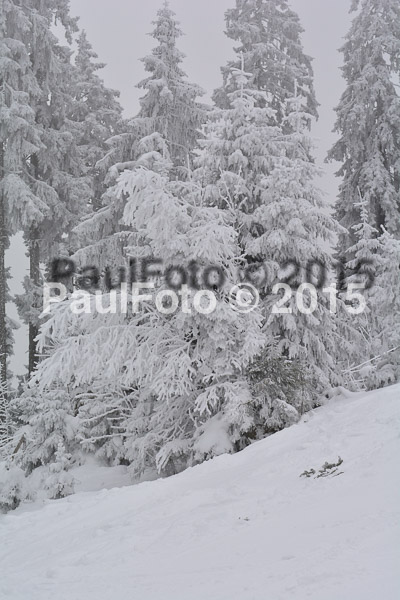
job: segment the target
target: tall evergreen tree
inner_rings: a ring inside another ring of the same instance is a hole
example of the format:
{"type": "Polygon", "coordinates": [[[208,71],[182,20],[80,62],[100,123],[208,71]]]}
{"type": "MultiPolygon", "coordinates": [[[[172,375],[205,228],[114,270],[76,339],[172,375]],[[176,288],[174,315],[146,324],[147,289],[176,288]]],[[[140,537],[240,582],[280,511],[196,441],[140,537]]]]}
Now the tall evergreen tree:
{"type": "MultiPolygon", "coordinates": [[[[215,111],[215,118],[201,143],[202,149],[195,174],[205,188],[205,197],[209,203],[234,210],[243,253],[251,266],[262,273],[261,289],[265,318],[265,338],[264,369],[266,376],[271,378],[270,368],[278,372],[276,365],[279,360],[291,362],[292,372],[287,364],[285,377],[288,384],[288,400],[299,413],[310,408],[324,388],[336,380],[336,369],[334,364],[336,325],[323,296],[319,291],[315,311],[310,315],[298,310],[296,292],[292,294],[283,314],[274,314],[268,318],[279,297],[271,294],[274,284],[282,280],[285,271],[280,268],[291,262],[299,265],[298,286],[306,280],[307,267],[312,263],[317,267],[320,262],[325,270],[329,270],[332,260],[322,244],[330,241],[338,226],[329,216],[323,198],[314,181],[319,172],[312,158],[312,142],[308,132],[311,116],[303,105],[301,96],[297,94],[286,102],[282,127],[270,125],[274,110],[268,107],[268,93],[252,89],[252,74],[234,68],[231,79],[237,89],[227,95],[231,108],[215,111]],[[298,394],[292,395],[292,383],[297,371],[298,394]],[[302,371],[304,387],[298,376],[302,371]]],[[[285,392],[283,384],[279,395],[268,402],[273,413],[278,403],[282,409],[285,392]]],[[[286,416],[281,419],[281,426],[293,417],[293,410],[288,406],[286,416]]],[[[265,402],[261,402],[258,408],[265,414],[265,402]]],[[[250,276],[257,284],[257,272],[250,276]]],[[[254,369],[259,370],[260,361],[256,361],[254,369]]]]}
{"type": "MultiPolygon", "coordinates": [[[[118,93],[106,88],[95,71],[103,66],[93,63],[95,56],[84,33],[79,37],[76,64],[71,64],[71,49],[60,45],[50,30],[52,13],[46,13],[43,8],[43,14],[39,15],[43,28],[43,46],[51,56],[51,63],[43,76],[39,69],[37,77],[41,80],[40,94],[33,106],[41,132],[41,148],[31,157],[30,176],[36,183],[39,194],[45,198],[48,209],[44,218],[30,227],[25,233],[30,256],[30,272],[25,281],[25,294],[16,299],[21,316],[29,325],[29,373],[33,370],[37,362],[35,341],[41,309],[40,285],[42,281],[41,265],[53,258],[68,252],[69,236],[65,233],[70,231],[82,216],[99,206],[104,184],[96,168],[96,163],[106,150],[106,140],[120,131],[122,122],[121,115],[122,110],[116,98],[118,93]]],[[[69,36],[76,30],[75,22],[70,18],[66,7],[64,16],[66,29],[69,36]]]]}
{"type": "Polygon", "coordinates": [[[379,239],[380,243],[380,259],[377,270],[375,283],[371,291],[371,312],[374,319],[375,329],[374,341],[375,347],[379,349],[375,354],[375,376],[370,379],[369,387],[374,388],[395,383],[400,379],[400,279],[399,275],[400,267],[400,241],[384,229],[379,239]]]}
{"type": "Polygon", "coordinates": [[[163,6],[157,13],[157,18],[154,22],[155,28],[151,36],[159,43],[151,53],[142,59],[146,70],[150,74],[137,85],[147,93],[140,99],[140,110],[137,116],[130,121],[125,133],[115,136],[109,140],[109,150],[98,165],[103,171],[110,186],[125,167],[130,168],[132,164],[143,152],[143,147],[137,148],[137,142],[156,133],[160,134],[166,142],[166,147],[173,164],[174,177],[187,178],[192,159],[192,151],[200,134],[199,129],[205,119],[206,107],[197,101],[197,97],[203,95],[203,90],[197,85],[189,82],[181,66],[184,56],[175,45],[182,34],[174,13],[165,1],[163,6]]]}
{"type": "Polygon", "coordinates": [[[251,88],[251,73],[246,73],[240,69],[233,69],[232,78],[236,88],[228,95],[230,108],[213,110],[205,129],[205,138],[199,141],[200,149],[196,163],[195,179],[204,187],[206,200],[209,204],[234,211],[237,229],[243,254],[247,254],[249,241],[258,233],[253,230],[257,224],[253,216],[255,210],[263,201],[263,180],[271,171],[273,164],[273,157],[280,153],[282,134],[281,127],[271,124],[274,111],[266,105],[267,93],[251,88]]]}
{"type": "MultiPolygon", "coordinates": [[[[313,142],[309,132],[310,126],[310,116],[295,91],[295,95],[287,103],[287,132],[282,139],[283,153],[273,159],[273,168],[263,182],[264,187],[263,202],[253,215],[263,230],[262,235],[253,239],[249,247],[249,253],[264,256],[272,265],[277,264],[281,267],[276,274],[276,282],[281,280],[284,265],[296,265],[297,274],[292,279],[292,286],[310,283],[314,286],[314,291],[301,293],[294,290],[280,314],[271,309],[277,298],[269,296],[265,300],[268,317],[266,328],[277,340],[283,356],[298,360],[312,383],[305,391],[303,409],[311,408],[320,393],[330,385],[339,382],[335,362],[338,340],[334,306],[328,304],[328,298],[320,289],[328,286],[327,273],[331,272],[332,262],[329,247],[340,228],[333,218],[329,217],[329,210],[322,193],[317,187],[316,180],[320,173],[312,158],[313,142]],[[309,293],[314,296],[314,310],[306,311],[312,303],[309,293]],[[306,301],[298,296],[307,295],[306,301]],[[304,311],[302,305],[308,307],[304,311]]],[[[339,309],[345,308],[340,304],[339,309]]]]}
{"type": "Polygon", "coordinates": [[[398,0],[353,0],[352,11],[358,10],[341,51],[344,56],[343,74],[347,85],[337,108],[337,120],[335,129],[340,136],[327,157],[343,163],[337,174],[343,178],[336,207],[338,221],[349,231],[340,235],[339,247],[343,250],[347,260],[351,259],[348,250],[356,242],[355,231],[352,227],[359,222],[357,205],[360,193],[366,203],[371,224],[380,234],[382,225],[396,237],[400,237],[400,100],[398,89],[400,70],[400,5],[398,0]]]}
{"type": "Polygon", "coordinates": [[[191,162],[191,152],[199,135],[199,129],[204,119],[204,108],[195,99],[204,93],[199,86],[188,82],[181,65],[184,55],[176,46],[177,41],[182,34],[174,13],[165,2],[162,8],[158,11],[152,36],[158,43],[151,53],[142,59],[146,70],[150,75],[139,83],[138,87],[146,91],[145,95],[140,100],[140,111],[134,125],[143,127],[141,137],[146,133],[159,132],[167,142],[170,157],[175,167],[189,167],[191,162]]]}
{"type": "Polygon", "coordinates": [[[229,95],[235,88],[235,83],[232,78],[232,69],[241,69],[241,54],[244,60],[244,70],[252,75],[248,87],[266,93],[266,98],[259,100],[275,110],[274,122],[282,124],[286,111],[286,100],[294,95],[295,84],[297,80],[298,93],[303,99],[307,112],[317,117],[317,105],[313,85],[313,73],[310,58],[303,51],[301,40],[302,28],[297,14],[289,8],[287,0],[236,0],[236,7],[226,11],[226,35],[240,45],[235,48],[238,58],[229,62],[222,70],[223,78],[223,86],[214,92],[214,99],[217,105],[225,108],[229,106],[229,95]]]}
{"type": "Polygon", "coordinates": [[[347,276],[347,285],[355,284],[363,290],[363,298],[364,310],[359,314],[354,315],[355,325],[359,333],[360,342],[356,359],[356,364],[345,370],[350,380],[354,380],[359,388],[375,389],[395,382],[400,378],[400,345],[399,304],[400,282],[399,274],[400,264],[400,241],[385,231],[377,238],[377,230],[369,224],[367,201],[363,200],[359,204],[361,211],[361,222],[353,227],[357,241],[349,250],[349,254],[355,257],[347,263],[349,272],[357,270],[347,276]],[[360,271],[359,265],[364,266],[360,271]]]}
{"type": "Polygon", "coordinates": [[[192,151],[200,134],[199,129],[205,118],[205,107],[197,102],[197,97],[203,93],[200,87],[187,81],[186,76],[181,67],[184,56],[176,47],[176,42],[182,34],[173,12],[166,1],[158,12],[154,30],[152,35],[158,43],[151,54],[142,59],[149,76],[137,85],[147,92],[140,100],[140,110],[137,116],[129,121],[124,132],[119,132],[107,141],[108,152],[98,162],[99,175],[107,187],[102,198],[102,208],[96,214],[87,216],[76,228],[74,232],[77,251],[75,257],[79,264],[97,264],[101,270],[105,265],[120,266],[126,260],[124,233],[129,229],[121,220],[124,208],[124,200],[116,198],[115,185],[118,177],[123,170],[145,165],[151,168],[154,161],[160,163],[159,154],[165,157],[163,169],[168,165],[173,177],[179,179],[187,179],[192,160],[192,151]]]}
{"type": "MultiPolygon", "coordinates": [[[[48,189],[44,190],[37,173],[38,154],[44,151],[43,127],[36,108],[41,102],[44,108],[50,96],[47,81],[54,69],[52,57],[49,47],[55,38],[50,30],[51,24],[57,18],[65,25],[68,34],[74,23],[68,16],[67,1],[42,3],[40,7],[34,1],[21,4],[12,0],[7,0],[1,3],[0,25],[1,29],[0,52],[2,57],[0,80],[1,95],[0,182],[0,224],[1,228],[0,257],[0,345],[2,379],[6,380],[7,336],[5,305],[7,292],[4,253],[10,235],[22,229],[29,244],[32,280],[38,280],[37,260],[38,244],[36,233],[37,224],[45,219],[50,207],[48,189]]],[[[35,334],[30,331],[30,347],[35,334]]]]}
{"type": "Polygon", "coordinates": [[[92,192],[89,202],[94,212],[101,207],[101,197],[105,190],[104,178],[96,165],[108,150],[106,143],[110,138],[121,133],[126,125],[122,117],[122,108],[118,100],[119,92],[106,87],[98,73],[106,64],[97,62],[97,56],[87,38],[86,31],[81,31],[77,42],[78,48],[75,60],[76,69],[74,78],[70,82],[73,89],[72,94],[75,101],[71,106],[68,118],[75,124],[78,149],[84,169],[84,174],[89,175],[91,179],[92,192]]]}
{"type": "Polygon", "coordinates": [[[37,16],[42,25],[45,49],[50,55],[49,70],[43,79],[40,69],[37,75],[41,82],[41,91],[39,99],[33,106],[35,113],[35,119],[41,129],[41,147],[31,156],[29,170],[36,193],[43,201],[48,209],[42,219],[33,221],[24,232],[30,261],[29,276],[24,280],[25,294],[16,299],[21,317],[29,324],[29,372],[32,372],[37,362],[35,338],[38,332],[38,321],[41,310],[41,295],[42,273],[41,266],[53,257],[59,255],[60,249],[64,244],[65,234],[87,210],[87,200],[91,192],[90,179],[84,171],[75,136],[76,128],[68,117],[68,112],[74,101],[69,84],[75,73],[70,61],[71,49],[60,45],[50,29],[51,25],[50,17],[37,16]]]}
{"type": "Polygon", "coordinates": [[[32,66],[31,49],[35,46],[32,32],[33,16],[29,9],[12,0],[5,0],[0,7],[0,164],[0,351],[1,379],[4,383],[7,379],[7,321],[6,316],[7,288],[7,272],[5,266],[5,252],[11,235],[22,229],[29,228],[33,221],[42,219],[47,209],[46,204],[38,196],[32,188],[32,180],[29,172],[31,157],[41,146],[39,125],[35,122],[35,113],[32,107],[40,95],[40,88],[32,66]]]}
{"type": "MultiPolygon", "coordinates": [[[[43,446],[43,427],[37,419],[37,408],[28,396],[37,395],[50,397],[67,386],[84,424],[80,429],[86,449],[97,451],[106,443],[107,449],[99,450],[104,457],[128,460],[135,476],[141,475],[147,468],[168,474],[221,452],[233,451],[243,432],[252,427],[249,385],[245,377],[245,366],[261,349],[263,343],[259,313],[243,314],[234,312],[228,302],[229,289],[234,283],[240,254],[229,211],[203,205],[201,188],[195,184],[183,184],[168,181],[169,166],[165,164],[165,157],[159,154],[160,164],[125,171],[118,180],[118,196],[124,199],[123,221],[131,228],[127,238],[128,252],[136,255],[146,249],[146,256],[163,258],[163,269],[180,268],[194,259],[201,270],[215,264],[226,273],[227,280],[216,294],[216,307],[210,313],[197,311],[189,300],[189,312],[184,305],[165,314],[148,301],[132,313],[132,298],[128,300],[129,307],[126,313],[119,311],[99,315],[95,307],[99,297],[106,307],[111,302],[108,294],[86,296],[91,309],[74,315],[71,310],[73,299],[60,305],[41,331],[43,349],[49,350],[49,356],[40,363],[25,402],[24,416],[35,428],[30,454],[35,456],[43,446]],[[97,354],[95,364],[86,358],[97,354]]],[[[168,291],[169,285],[162,277],[155,285],[154,296],[168,291]]],[[[54,458],[55,445],[51,442],[52,453],[46,460],[54,458]]],[[[53,440],[51,422],[46,427],[53,440]]]]}

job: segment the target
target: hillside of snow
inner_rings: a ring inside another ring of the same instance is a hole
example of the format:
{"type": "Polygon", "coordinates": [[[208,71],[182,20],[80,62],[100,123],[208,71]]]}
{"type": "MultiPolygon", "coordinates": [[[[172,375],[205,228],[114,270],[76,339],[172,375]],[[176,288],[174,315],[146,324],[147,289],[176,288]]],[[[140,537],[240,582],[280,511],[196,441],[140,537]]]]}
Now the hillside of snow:
{"type": "Polygon", "coordinates": [[[302,422],[250,447],[237,455],[225,455],[167,479],[96,492],[82,492],[62,500],[25,506],[10,514],[0,516],[0,600],[309,600],[397,600],[400,596],[400,385],[365,394],[346,394],[332,399],[324,406],[305,416],[302,422]],[[339,455],[344,462],[338,467],[321,469],[325,462],[337,463],[339,455]],[[308,477],[299,475],[312,469],[316,472],[308,477]]]}

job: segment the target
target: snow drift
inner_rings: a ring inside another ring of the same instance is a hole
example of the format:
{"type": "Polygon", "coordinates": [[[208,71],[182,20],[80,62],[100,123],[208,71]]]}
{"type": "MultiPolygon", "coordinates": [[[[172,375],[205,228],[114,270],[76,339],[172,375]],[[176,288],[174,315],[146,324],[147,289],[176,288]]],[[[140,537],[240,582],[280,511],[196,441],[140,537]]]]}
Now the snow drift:
{"type": "Polygon", "coordinates": [[[400,475],[398,465],[400,445],[400,385],[365,394],[344,394],[305,416],[300,423],[253,445],[237,455],[224,455],[173,477],[133,486],[93,492],[82,492],[62,500],[21,507],[17,511],[0,517],[0,600],[109,600],[115,598],[150,600],[336,600],[398,600],[400,589],[398,553],[400,538],[400,475]],[[338,467],[324,465],[337,463],[339,455],[344,462],[338,467]]]}

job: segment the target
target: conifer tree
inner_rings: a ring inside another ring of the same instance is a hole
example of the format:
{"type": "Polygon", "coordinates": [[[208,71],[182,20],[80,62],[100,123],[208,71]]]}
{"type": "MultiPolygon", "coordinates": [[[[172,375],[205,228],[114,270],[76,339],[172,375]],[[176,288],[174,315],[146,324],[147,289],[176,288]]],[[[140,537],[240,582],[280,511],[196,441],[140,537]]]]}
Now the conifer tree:
{"type": "MultiPolygon", "coordinates": [[[[88,296],[92,310],[77,316],[70,313],[70,302],[63,303],[49,321],[43,326],[41,334],[45,349],[51,340],[53,347],[48,358],[41,362],[32,384],[35,391],[69,388],[82,395],[82,390],[103,389],[97,401],[103,407],[94,411],[92,422],[98,432],[102,422],[95,415],[110,415],[111,422],[116,415],[122,418],[113,434],[105,433],[103,443],[110,437],[120,439],[123,445],[114,444],[114,457],[129,461],[136,478],[147,468],[168,474],[223,451],[233,451],[243,432],[252,427],[252,415],[248,401],[250,393],[244,370],[250,359],[260,351],[264,341],[261,335],[259,313],[239,314],[234,312],[228,302],[229,289],[233,285],[240,254],[228,211],[203,206],[199,185],[167,181],[170,167],[161,154],[152,169],[142,166],[122,174],[118,183],[118,197],[124,199],[123,221],[131,228],[127,238],[127,252],[136,255],[145,249],[148,256],[163,258],[163,269],[180,267],[194,259],[202,269],[212,264],[217,265],[227,273],[227,280],[219,292],[216,308],[208,314],[195,311],[188,313],[180,309],[167,315],[159,312],[148,302],[144,303],[143,310],[133,314],[97,314],[94,305],[97,295],[88,296]],[[102,403],[106,392],[118,402],[112,406],[102,403]],[[90,368],[85,357],[97,353],[98,360],[90,368]],[[82,342],[76,346],[76,333],[82,342]]],[[[87,449],[97,441],[93,431],[85,427],[87,449]]],[[[163,277],[157,285],[155,295],[166,291],[168,286],[163,277]]],[[[103,301],[108,304],[110,295],[103,293],[103,301]]],[[[87,403],[82,412],[87,415],[87,403]]]]}
{"type": "Polygon", "coordinates": [[[366,287],[369,288],[377,268],[378,257],[381,247],[378,237],[378,230],[370,224],[370,218],[368,210],[368,201],[363,199],[360,193],[360,201],[354,205],[360,212],[360,219],[358,223],[352,226],[353,234],[356,239],[356,243],[349,250],[350,255],[355,257],[345,265],[349,268],[348,284],[359,279],[358,274],[351,274],[351,271],[358,271],[362,269],[364,275],[369,275],[369,279],[365,281],[366,287]]]}
{"type": "MultiPolygon", "coordinates": [[[[33,106],[37,121],[41,127],[41,147],[30,160],[30,176],[36,183],[37,193],[45,198],[48,209],[44,218],[30,227],[25,233],[30,257],[30,275],[24,282],[25,294],[17,298],[20,315],[29,325],[29,373],[37,362],[35,341],[41,308],[41,287],[42,279],[41,265],[62,254],[68,253],[70,242],[65,232],[69,232],[84,214],[98,208],[105,185],[96,169],[96,163],[106,150],[105,141],[121,129],[121,108],[116,99],[117,93],[106,88],[95,71],[103,66],[91,62],[96,57],[83,33],[78,40],[78,51],[75,65],[71,64],[71,50],[60,45],[50,30],[50,14],[45,22],[49,28],[42,33],[44,47],[51,52],[51,64],[42,83],[39,97],[33,106]]],[[[66,9],[64,17],[68,35],[72,34],[76,28],[66,9]]]]}
{"type": "Polygon", "coordinates": [[[369,360],[373,359],[376,348],[375,335],[375,316],[371,304],[371,297],[370,284],[374,282],[380,260],[380,253],[381,245],[375,228],[371,226],[368,211],[367,201],[359,194],[359,201],[356,205],[360,213],[360,218],[358,223],[352,226],[355,242],[353,246],[349,248],[349,255],[354,257],[346,263],[347,274],[344,283],[344,289],[348,292],[349,286],[353,286],[362,293],[364,308],[361,313],[352,315],[353,325],[359,334],[357,352],[352,358],[354,363],[347,357],[347,367],[344,371],[347,384],[357,389],[363,388],[365,377],[361,377],[357,367],[359,363],[366,364],[371,367],[369,360]]]}
{"type": "Polygon", "coordinates": [[[143,154],[143,147],[138,148],[137,144],[144,138],[151,138],[152,134],[160,134],[165,141],[169,156],[172,161],[172,170],[175,178],[187,179],[192,160],[192,151],[200,134],[199,130],[205,119],[206,107],[198,102],[197,98],[205,93],[198,85],[190,83],[181,66],[184,55],[177,47],[177,41],[182,34],[174,13],[168,5],[165,1],[163,7],[158,11],[152,36],[159,43],[142,61],[149,76],[139,82],[138,87],[145,90],[145,94],[140,100],[140,111],[128,124],[124,133],[114,136],[108,141],[109,149],[103,159],[97,163],[102,171],[109,187],[114,184],[120,172],[127,168],[131,168],[134,161],[143,154]]]}
{"type": "Polygon", "coordinates": [[[87,38],[86,31],[81,31],[77,42],[78,48],[75,60],[76,72],[72,81],[74,102],[70,108],[69,119],[75,124],[78,149],[83,165],[85,174],[91,177],[92,194],[89,201],[92,208],[95,211],[101,208],[101,197],[105,190],[104,178],[96,165],[108,150],[106,141],[122,132],[125,125],[122,116],[122,108],[118,100],[119,92],[108,88],[104,84],[98,73],[105,65],[96,61],[97,56],[87,38]]]}
{"type": "Polygon", "coordinates": [[[253,74],[244,72],[242,64],[242,69],[233,69],[232,78],[236,88],[228,94],[230,109],[214,109],[204,130],[204,139],[199,140],[200,149],[196,163],[195,178],[204,189],[205,198],[208,204],[229,210],[234,212],[242,253],[246,256],[250,240],[258,233],[253,229],[258,225],[253,216],[255,209],[263,203],[264,178],[270,173],[273,165],[273,157],[280,153],[282,134],[281,127],[271,124],[275,113],[266,104],[267,93],[248,87],[253,74]]]}
{"type": "Polygon", "coordinates": [[[397,381],[400,375],[399,367],[400,363],[400,333],[398,321],[398,305],[400,257],[400,241],[383,229],[381,236],[373,225],[371,225],[368,210],[368,201],[363,199],[360,193],[360,200],[356,205],[360,212],[360,221],[352,227],[356,243],[348,249],[349,255],[353,257],[347,264],[346,290],[352,286],[356,291],[355,302],[350,303],[355,311],[352,318],[358,335],[358,352],[354,353],[345,374],[349,385],[353,385],[356,389],[374,389],[397,381]],[[357,310],[361,305],[362,310],[357,310]]]}
{"type": "Polygon", "coordinates": [[[356,382],[359,388],[373,389],[394,383],[400,379],[400,331],[398,315],[399,311],[399,298],[400,241],[383,229],[382,236],[376,237],[376,230],[369,225],[365,203],[362,204],[362,226],[355,226],[358,239],[355,245],[349,249],[354,255],[354,259],[347,265],[353,269],[361,259],[367,260],[367,267],[362,274],[353,274],[348,277],[348,283],[354,283],[358,286],[366,286],[363,290],[365,309],[355,316],[357,327],[360,333],[361,342],[357,358],[357,364],[349,368],[347,372],[356,382]],[[365,282],[371,281],[371,287],[365,282]]]}
{"type": "MultiPolygon", "coordinates": [[[[72,231],[72,236],[73,245],[76,251],[72,257],[79,267],[95,264],[102,275],[106,267],[117,268],[125,265],[127,260],[126,247],[126,238],[131,228],[122,220],[125,204],[125,199],[117,194],[117,181],[121,171],[134,169],[141,166],[152,169],[156,163],[165,173],[165,168],[172,169],[166,142],[159,133],[153,133],[135,141],[133,155],[137,159],[115,164],[111,166],[105,178],[106,190],[102,197],[102,207],[94,213],[89,213],[72,231]]],[[[127,141],[130,136],[123,134],[115,137],[127,141]]]]}
{"type": "Polygon", "coordinates": [[[90,180],[84,171],[78,150],[74,124],[68,119],[68,112],[74,99],[70,92],[69,83],[75,74],[70,62],[71,52],[69,48],[60,46],[57,39],[50,30],[51,23],[49,23],[43,34],[47,36],[46,50],[51,52],[49,70],[42,84],[40,97],[34,105],[35,118],[41,129],[41,148],[30,158],[29,173],[36,193],[45,204],[47,209],[42,219],[33,221],[24,233],[29,255],[29,277],[24,280],[25,294],[17,298],[17,305],[21,316],[29,325],[29,372],[32,372],[37,362],[35,339],[38,333],[39,315],[41,311],[41,287],[43,277],[41,266],[59,253],[64,244],[65,232],[69,230],[87,210],[87,200],[91,191],[90,180]]]}
{"type": "Polygon", "coordinates": [[[65,453],[72,453],[79,444],[77,433],[78,425],[71,396],[65,389],[53,389],[46,393],[34,386],[28,384],[20,398],[12,400],[12,408],[18,415],[22,426],[18,434],[20,440],[22,434],[24,442],[15,457],[15,464],[22,468],[28,476],[37,467],[53,463],[56,459],[56,455],[61,443],[65,453]]]}
{"type": "Polygon", "coordinates": [[[0,7],[0,163],[0,349],[1,379],[4,383],[7,379],[7,324],[5,307],[7,300],[7,272],[5,266],[5,252],[11,235],[22,229],[28,228],[34,220],[42,220],[47,209],[46,205],[33,190],[29,172],[29,164],[32,156],[41,146],[39,128],[35,120],[35,113],[32,105],[38,98],[40,91],[38,82],[33,71],[30,53],[33,43],[31,34],[32,18],[31,12],[12,0],[5,0],[0,7]]]}
{"type": "MultiPolygon", "coordinates": [[[[314,181],[318,171],[312,158],[312,142],[308,132],[311,116],[303,105],[301,96],[296,95],[287,101],[284,112],[286,116],[281,127],[271,126],[273,111],[267,106],[267,94],[251,88],[252,74],[234,68],[231,80],[237,88],[228,95],[231,108],[215,112],[215,119],[201,144],[202,150],[195,175],[202,181],[207,201],[222,207],[233,207],[236,217],[236,226],[240,234],[242,252],[250,263],[262,273],[261,288],[265,319],[265,350],[250,370],[250,382],[255,368],[258,373],[260,360],[264,360],[264,373],[271,379],[268,370],[279,372],[276,366],[281,359],[282,382],[286,380],[288,389],[282,384],[279,396],[254,402],[255,412],[261,411],[264,416],[264,424],[270,422],[277,428],[277,415],[281,414],[280,427],[293,420],[293,406],[298,415],[310,408],[325,388],[337,380],[334,362],[336,326],[323,295],[318,292],[315,310],[312,314],[303,314],[297,309],[297,293],[293,292],[285,314],[269,314],[279,298],[271,293],[274,284],[282,280],[285,264],[292,262],[299,265],[298,285],[305,282],[309,264],[328,272],[331,264],[329,253],[323,249],[323,241],[328,242],[339,226],[330,218],[321,194],[314,181]],[[292,393],[293,383],[297,379],[297,395],[292,393]],[[283,411],[285,400],[289,406],[283,411]]],[[[276,392],[277,386],[272,383],[265,387],[276,392]]],[[[260,416],[260,429],[266,433],[260,416]]],[[[257,284],[257,273],[253,280],[257,284]]]]}
{"type": "MultiPolygon", "coordinates": [[[[315,286],[315,310],[308,314],[299,308],[299,292],[294,292],[281,314],[271,314],[267,322],[268,332],[279,339],[278,344],[284,356],[299,359],[314,381],[309,391],[308,408],[312,405],[313,397],[331,383],[337,382],[334,360],[335,354],[335,322],[320,288],[325,287],[316,280],[324,279],[331,268],[331,256],[326,248],[333,239],[333,234],[340,228],[329,215],[321,192],[315,182],[318,170],[311,156],[313,143],[308,130],[310,117],[302,105],[301,97],[297,96],[295,88],[295,96],[288,100],[287,114],[288,132],[282,138],[283,153],[273,159],[273,167],[270,174],[263,180],[264,191],[262,204],[254,211],[254,218],[264,232],[250,242],[248,249],[249,254],[263,256],[274,265],[297,264],[299,272],[293,283],[297,286],[308,282],[315,286]],[[313,271],[318,271],[317,277],[313,271]]],[[[269,296],[266,300],[267,314],[271,312],[271,303],[276,303],[276,297],[269,296]]],[[[282,280],[278,271],[276,281],[282,280]]]]}
{"type": "Polygon", "coordinates": [[[11,418],[9,404],[7,394],[7,387],[5,383],[0,382],[0,456],[1,456],[3,449],[11,439],[13,431],[11,418]]]}
{"type": "MultiPolygon", "coordinates": [[[[69,161],[73,161],[74,154],[71,150],[71,134],[64,129],[61,133],[63,117],[65,86],[61,84],[69,62],[69,51],[59,45],[51,29],[53,22],[61,22],[69,42],[77,24],[70,16],[67,0],[50,1],[39,4],[29,0],[22,4],[9,0],[1,4],[1,70],[1,201],[0,219],[4,225],[1,237],[0,260],[1,281],[0,318],[4,322],[4,302],[6,293],[3,254],[9,235],[22,230],[27,244],[30,261],[30,280],[27,298],[33,300],[33,311],[26,301],[21,313],[29,313],[30,330],[29,335],[29,366],[31,371],[35,362],[36,312],[35,292],[40,282],[40,262],[46,254],[42,247],[49,248],[65,226],[71,213],[70,196],[71,186],[60,174],[60,155],[67,156],[69,161]],[[60,228],[54,227],[56,221],[60,228]]],[[[3,359],[3,375],[6,367],[6,353],[1,352],[3,359]]],[[[76,190],[85,193],[82,185],[76,184],[76,190]]],[[[5,334],[2,326],[1,341],[4,347],[5,334]]]]}
{"type": "Polygon", "coordinates": [[[353,0],[352,10],[357,12],[341,52],[344,57],[343,73],[347,86],[336,110],[337,118],[335,130],[341,136],[329,153],[328,158],[340,161],[342,165],[337,174],[343,178],[336,207],[338,221],[348,230],[339,237],[339,246],[344,249],[344,255],[348,261],[353,258],[348,250],[356,241],[353,225],[359,223],[357,203],[360,193],[367,205],[370,223],[380,235],[382,225],[398,238],[400,233],[400,99],[397,87],[399,82],[400,66],[400,6],[397,0],[353,0]]]}
{"type": "Polygon", "coordinates": [[[199,129],[204,119],[204,108],[197,102],[196,98],[204,93],[199,86],[188,82],[181,65],[184,55],[176,46],[177,40],[183,35],[175,18],[175,13],[168,7],[168,2],[164,2],[163,7],[158,11],[152,36],[158,43],[151,54],[142,59],[146,70],[150,75],[139,83],[138,87],[146,91],[145,95],[140,100],[140,110],[137,118],[133,123],[141,128],[142,134],[156,132],[160,133],[166,140],[170,157],[175,167],[190,167],[191,159],[191,152],[199,136],[199,129]]]}
{"type": "Polygon", "coordinates": [[[379,239],[380,245],[380,257],[375,282],[370,294],[371,312],[374,323],[374,359],[375,371],[369,379],[368,384],[370,388],[380,387],[394,383],[400,379],[400,324],[399,320],[400,308],[400,240],[384,230],[379,239]]]}
{"type": "Polygon", "coordinates": [[[55,461],[48,465],[48,475],[44,482],[44,488],[47,492],[50,498],[55,499],[59,499],[68,496],[74,492],[74,480],[72,475],[67,471],[69,471],[71,455],[66,453],[65,448],[62,442],[59,442],[55,456],[55,461]]]}
{"type": "Polygon", "coordinates": [[[296,13],[289,8],[287,0],[236,0],[236,7],[226,11],[226,36],[240,44],[234,49],[239,57],[222,68],[223,86],[214,92],[214,100],[219,107],[227,108],[229,104],[229,95],[235,88],[235,83],[232,78],[232,69],[241,69],[241,55],[243,55],[245,71],[252,74],[248,87],[265,93],[265,99],[259,98],[259,102],[264,102],[275,111],[274,122],[282,124],[285,114],[287,98],[293,97],[296,81],[298,88],[298,94],[303,98],[306,109],[312,116],[317,116],[317,105],[313,85],[313,73],[310,58],[303,51],[301,40],[302,28],[296,13]]]}
{"type": "Polygon", "coordinates": [[[151,74],[137,85],[146,91],[140,102],[140,110],[137,116],[129,121],[124,131],[112,136],[107,142],[108,151],[97,163],[99,175],[106,187],[101,201],[102,207],[95,215],[89,215],[74,229],[74,243],[77,250],[73,258],[80,264],[96,264],[101,271],[105,266],[121,266],[126,259],[125,246],[125,232],[130,229],[121,222],[124,206],[124,201],[116,197],[115,184],[122,171],[145,165],[152,168],[153,163],[160,163],[163,156],[163,170],[168,164],[173,178],[186,180],[192,161],[192,151],[200,134],[199,129],[205,118],[205,107],[197,102],[197,97],[203,94],[200,87],[187,81],[186,76],[181,67],[184,56],[176,47],[176,42],[182,34],[173,12],[166,1],[158,12],[154,30],[152,35],[158,43],[150,55],[146,56],[143,60],[146,70],[151,74]]]}

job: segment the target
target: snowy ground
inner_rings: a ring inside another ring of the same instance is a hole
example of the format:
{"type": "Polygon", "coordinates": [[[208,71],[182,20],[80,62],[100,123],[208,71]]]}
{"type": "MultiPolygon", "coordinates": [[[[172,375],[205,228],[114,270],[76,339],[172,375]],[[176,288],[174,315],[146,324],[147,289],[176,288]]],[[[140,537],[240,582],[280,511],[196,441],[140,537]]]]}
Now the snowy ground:
{"type": "Polygon", "coordinates": [[[223,456],[169,479],[95,492],[82,492],[66,499],[26,507],[0,518],[0,600],[290,600],[397,600],[400,596],[400,385],[382,391],[333,399],[325,406],[310,414],[298,425],[277,434],[235,456],[223,456]],[[298,477],[306,469],[319,469],[325,461],[335,462],[339,454],[343,459],[340,475],[317,478],[298,477]]]}

